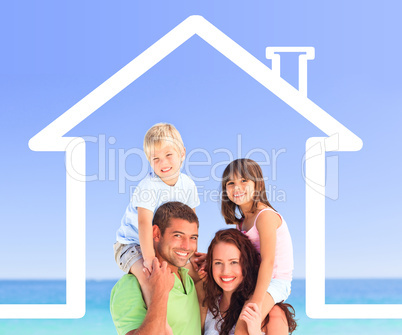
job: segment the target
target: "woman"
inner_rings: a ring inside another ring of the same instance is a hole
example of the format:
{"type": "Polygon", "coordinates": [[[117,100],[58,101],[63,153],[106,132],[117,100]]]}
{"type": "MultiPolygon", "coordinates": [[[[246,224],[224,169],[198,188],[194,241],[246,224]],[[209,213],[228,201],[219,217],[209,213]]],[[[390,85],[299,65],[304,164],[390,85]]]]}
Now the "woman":
{"type": "Polygon", "coordinates": [[[201,305],[202,320],[204,335],[232,335],[238,319],[245,320],[249,335],[260,335],[262,331],[270,335],[279,335],[291,333],[295,330],[294,309],[290,304],[278,303],[267,316],[261,316],[258,306],[254,304],[247,304],[242,312],[243,307],[254,291],[257,279],[260,261],[260,256],[248,238],[236,228],[218,231],[210,244],[206,258],[205,272],[200,271],[200,277],[207,277],[203,284],[205,296],[201,305]]]}

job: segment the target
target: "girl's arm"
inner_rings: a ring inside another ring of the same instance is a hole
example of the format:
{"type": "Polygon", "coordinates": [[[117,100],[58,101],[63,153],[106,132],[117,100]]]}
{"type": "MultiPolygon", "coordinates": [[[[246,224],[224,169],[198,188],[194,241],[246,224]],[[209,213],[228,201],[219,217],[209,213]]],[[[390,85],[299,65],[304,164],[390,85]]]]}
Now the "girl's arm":
{"type": "MultiPolygon", "coordinates": [[[[272,277],[275,254],[276,242],[276,230],[281,223],[279,216],[275,213],[271,211],[265,211],[259,215],[256,223],[256,227],[259,233],[261,260],[261,264],[259,269],[256,287],[252,296],[246,303],[243,312],[248,304],[249,303],[255,303],[258,307],[264,317],[275,304],[271,296],[266,292],[270,283],[272,277]]],[[[240,318],[236,324],[235,335],[242,335],[249,334],[247,325],[244,319],[240,318]]]]}
{"type": "Polygon", "coordinates": [[[144,267],[148,268],[149,271],[152,272],[152,262],[155,257],[155,254],[153,242],[153,234],[152,223],[153,215],[152,211],[144,208],[138,207],[138,223],[139,237],[141,249],[144,261],[144,267]]]}
{"type": "Polygon", "coordinates": [[[255,290],[250,301],[256,303],[261,310],[264,298],[272,277],[276,245],[276,229],[281,225],[281,220],[275,212],[269,211],[265,211],[257,218],[256,227],[259,233],[260,243],[261,263],[258,274],[258,277],[255,290]]]}

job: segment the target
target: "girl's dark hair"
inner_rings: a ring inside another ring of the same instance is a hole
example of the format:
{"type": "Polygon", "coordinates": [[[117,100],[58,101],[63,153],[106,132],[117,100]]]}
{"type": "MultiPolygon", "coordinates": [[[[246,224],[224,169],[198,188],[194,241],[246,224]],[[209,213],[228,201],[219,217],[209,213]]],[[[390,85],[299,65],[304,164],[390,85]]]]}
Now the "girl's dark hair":
{"type": "Polygon", "coordinates": [[[231,162],[225,169],[223,173],[221,186],[222,190],[221,212],[227,224],[239,224],[244,217],[244,214],[236,204],[229,199],[226,188],[226,183],[230,180],[236,178],[243,178],[247,180],[252,180],[255,184],[255,191],[253,195],[253,204],[250,212],[254,213],[257,209],[259,201],[273,209],[274,209],[268,201],[262,171],[259,165],[254,161],[250,159],[238,159],[231,162]],[[236,208],[240,212],[241,218],[236,217],[236,208]]]}
{"type": "MultiPolygon", "coordinates": [[[[257,280],[259,268],[261,260],[260,255],[247,237],[242,233],[236,229],[218,230],[208,249],[206,263],[207,281],[204,283],[205,297],[203,304],[206,305],[214,317],[220,319],[220,335],[228,335],[230,331],[237,322],[244,304],[251,296],[254,292],[257,280]],[[226,313],[222,316],[219,311],[219,299],[224,291],[216,284],[213,278],[212,270],[213,256],[213,252],[216,245],[221,242],[232,244],[240,250],[240,263],[242,270],[243,280],[232,295],[229,307],[226,313]]],[[[278,305],[285,313],[289,328],[290,335],[296,329],[296,325],[294,309],[290,304],[279,303],[278,305]]],[[[269,322],[269,313],[263,322],[262,328],[269,322]]]]}

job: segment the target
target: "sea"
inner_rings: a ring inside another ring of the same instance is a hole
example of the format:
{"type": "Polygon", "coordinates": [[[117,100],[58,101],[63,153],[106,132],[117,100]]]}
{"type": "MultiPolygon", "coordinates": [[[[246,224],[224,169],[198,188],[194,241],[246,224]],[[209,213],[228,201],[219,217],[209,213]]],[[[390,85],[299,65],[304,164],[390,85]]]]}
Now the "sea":
{"type": "MultiPolygon", "coordinates": [[[[0,335],[117,335],[109,310],[109,303],[110,293],[117,280],[87,281],[86,310],[85,316],[80,319],[0,319],[0,335]]],[[[305,312],[305,281],[301,279],[295,279],[292,283],[292,292],[287,302],[293,305],[295,309],[298,328],[293,334],[298,335],[311,335],[315,334],[326,335],[343,334],[341,335],[356,334],[371,335],[394,334],[402,335],[402,319],[386,319],[378,320],[370,319],[358,320],[310,319],[305,312]]],[[[402,304],[402,279],[327,279],[326,284],[326,303],[331,304],[402,304]]],[[[38,304],[42,303],[51,304],[65,303],[66,286],[64,280],[0,280],[0,304],[38,304]]]]}

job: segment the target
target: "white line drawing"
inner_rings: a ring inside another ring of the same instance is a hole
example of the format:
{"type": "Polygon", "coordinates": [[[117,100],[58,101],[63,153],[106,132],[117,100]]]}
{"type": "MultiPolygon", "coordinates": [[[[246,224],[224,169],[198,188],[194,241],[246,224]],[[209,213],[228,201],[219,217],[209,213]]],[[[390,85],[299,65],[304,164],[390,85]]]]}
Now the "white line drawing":
{"type": "Polygon", "coordinates": [[[307,97],[307,61],[315,59],[315,49],[312,47],[266,47],[266,58],[272,60],[272,71],[278,76],[280,76],[280,53],[289,52],[304,53],[299,56],[299,92],[303,94],[307,97]]]}
{"type": "MultiPolygon", "coordinates": [[[[267,51],[267,56],[273,58],[273,71],[201,16],[195,15],[186,19],[86,96],[29,140],[29,148],[34,151],[65,151],[66,159],[71,161],[76,173],[85,175],[86,157],[85,139],[78,137],[63,137],[67,133],[99,108],[193,36],[197,35],[325,133],[329,137],[311,137],[306,143],[306,310],[310,318],[402,318],[402,305],[325,305],[325,153],[333,151],[359,151],[363,144],[362,140],[307,97],[307,59],[314,59],[314,48],[296,48],[298,52],[306,52],[299,60],[301,75],[298,91],[280,76],[276,52],[290,52],[290,49],[270,49],[271,54],[267,51]]],[[[76,180],[70,176],[67,169],[66,178],[66,304],[28,305],[0,305],[0,318],[79,318],[84,316],[85,312],[85,182],[76,180]]]]}

